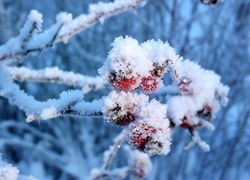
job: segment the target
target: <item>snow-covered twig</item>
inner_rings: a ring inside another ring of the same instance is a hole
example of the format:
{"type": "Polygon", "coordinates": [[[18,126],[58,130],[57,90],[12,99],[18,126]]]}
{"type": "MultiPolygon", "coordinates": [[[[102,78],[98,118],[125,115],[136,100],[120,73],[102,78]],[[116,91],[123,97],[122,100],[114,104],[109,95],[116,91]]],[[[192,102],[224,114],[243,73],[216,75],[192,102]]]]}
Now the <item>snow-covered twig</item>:
{"type": "Polygon", "coordinates": [[[120,0],[116,0],[113,2],[107,3],[103,3],[99,2],[98,4],[90,5],[89,11],[90,11],[88,15],[81,15],[76,18],[72,21],[63,27],[58,36],[56,40],[56,42],[61,42],[59,41],[67,42],[70,37],[90,27],[96,23],[99,22],[103,23],[105,19],[115,15],[131,9],[136,9],[136,8],[144,6],[146,4],[147,0],[126,0],[128,1],[120,0]]]}
{"type": "Polygon", "coordinates": [[[199,135],[199,134],[195,128],[191,129],[190,128],[190,132],[192,136],[192,141],[190,142],[189,143],[184,149],[187,150],[189,149],[196,144],[198,145],[206,152],[210,151],[210,146],[204,141],[202,141],[199,135]]]}
{"type": "Polygon", "coordinates": [[[91,175],[88,179],[88,180],[92,180],[107,179],[119,179],[121,180],[125,178],[128,174],[128,168],[126,167],[122,168],[118,168],[108,171],[101,171],[98,169],[94,169],[91,171],[91,175]]]}
{"type": "Polygon", "coordinates": [[[34,52],[40,52],[44,49],[52,46],[55,41],[58,34],[64,23],[66,23],[66,20],[62,14],[58,16],[57,21],[54,25],[51,26],[48,30],[43,33],[38,35],[37,33],[42,30],[41,29],[43,20],[42,19],[42,15],[38,12],[36,10],[32,10],[29,15],[27,20],[24,26],[20,31],[20,34],[16,37],[15,38],[11,38],[7,43],[1,46],[0,47],[0,60],[4,60],[12,58],[19,60],[21,60],[28,54],[34,52]]]}
{"type": "Polygon", "coordinates": [[[103,164],[101,168],[102,169],[94,169],[91,171],[91,175],[89,178],[89,180],[96,180],[106,178],[111,178],[122,179],[126,177],[128,172],[128,167],[119,168],[117,169],[109,170],[110,165],[112,162],[114,157],[117,152],[118,149],[120,149],[121,145],[125,140],[125,135],[122,131],[114,140],[114,144],[110,146],[108,150],[104,152],[104,157],[103,164]]]}
{"type": "Polygon", "coordinates": [[[92,26],[99,21],[103,22],[105,18],[107,18],[131,9],[135,9],[140,6],[143,6],[146,2],[146,0],[131,0],[127,1],[121,0],[117,0],[112,3],[99,3],[94,5],[90,5],[90,11],[88,15],[83,14],[72,20],[72,14],[62,13],[57,16],[57,22],[53,25],[46,31],[44,33],[36,34],[39,31],[41,31],[42,21],[42,15],[35,10],[31,11],[26,22],[24,26],[21,30],[19,35],[15,38],[10,39],[5,45],[0,46],[0,61],[6,60],[12,58],[20,60],[24,58],[28,54],[34,52],[40,52],[45,49],[53,46],[54,44],[62,41],[66,43],[70,37],[92,26]]]}
{"type": "Polygon", "coordinates": [[[108,150],[104,152],[104,163],[102,167],[103,170],[107,170],[109,167],[117,151],[121,146],[121,144],[125,141],[125,137],[124,133],[120,133],[114,140],[114,144],[111,146],[110,146],[108,150]]]}
{"type": "Polygon", "coordinates": [[[116,138],[115,137],[114,144],[110,146],[108,150],[104,152],[104,164],[103,164],[101,169],[94,169],[91,171],[91,175],[88,180],[95,180],[109,178],[107,179],[112,179],[114,178],[119,179],[123,179],[130,175],[131,175],[138,178],[139,179],[144,179],[149,173],[152,167],[152,165],[149,157],[147,154],[140,152],[136,150],[131,150],[129,146],[128,145],[124,146],[123,150],[125,151],[127,158],[127,165],[121,168],[109,169],[109,168],[118,149],[120,149],[121,145],[125,139],[125,135],[122,131],[116,138]]]}
{"type": "Polygon", "coordinates": [[[50,99],[45,102],[41,102],[34,99],[34,97],[27,94],[24,91],[20,90],[19,86],[14,83],[6,71],[2,68],[0,70],[0,96],[2,96],[9,100],[10,104],[16,105],[17,106],[26,113],[28,122],[32,121],[36,119],[48,119],[57,117],[62,116],[86,116],[99,117],[103,115],[101,111],[103,104],[102,98],[101,100],[96,100],[92,102],[85,102],[83,99],[84,96],[82,91],[79,90],[64,92],[60,94],[60,98],[56,100],[54,99],[50,99]]]}
{"type": "Polygon", "coordinates": [[[58,68],[59,67],[46,68],[42,70],[32,70],[28,68],[24,67],[6,67],[6,69],[14,80],[23,81],[47,82],[54,83],[58,83],[67,85],[72,86],[80,87],[82,88],[84,93],[88,93],[90,91],[94,90],[94,91],[105,88],[105,87],[109,86],[108,82],[103,80],[101,77],[94,77],[86,76],[72,72],[63,71],[58,68]]]}

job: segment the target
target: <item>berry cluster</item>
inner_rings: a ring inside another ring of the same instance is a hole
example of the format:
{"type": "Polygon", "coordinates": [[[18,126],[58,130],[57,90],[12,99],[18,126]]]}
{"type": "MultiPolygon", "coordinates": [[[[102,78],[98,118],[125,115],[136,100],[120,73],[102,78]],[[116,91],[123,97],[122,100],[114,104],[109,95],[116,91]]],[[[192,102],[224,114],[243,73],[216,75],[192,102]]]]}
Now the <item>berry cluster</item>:
{"type": "Polygon", "coordinates": [[[114,40],[113,46],[103,67],[99,69],[99,72],[102,77],[110,82],[116,90],[123,91],[135,91],[137,88],[146,93],[152,93],[156,91],[163,84],[161,79],[165,73],[169,69],[173,69],[175,64],[172,62],[180,61],[180,58],[175,54],[174,49],[170,47],[168,43],[164,43],[161,41],[149,41],[139,44],[138,41],[130,37],[119,37],[114,40]]]}
{"type": "Polygon", "coordinates": [[[148,97],[144,94],[138,94],[134,92],[117,91],[113,91],[104,99],[104,107],[103,111],[105,115],[105,119],[109,122],[114,124],[125,128],[126,137],[130,145],[135,148],[150,155],[161,154],[166,154],[169,152],[170,140],[169,120],[166,117],[166,106],[161,104],[155,100],[149,101],[148,97]]]}
{"type": "MultiPolygon", "coordinates": [[[[160,41],[149,40],[141,44],[136,40],[130,37],[117,37],[112,45],[113,46],[103,66],[99,70],[100,75],[111,83],[115,90],[110,93],[104,100],[104,106],[103,111],[105,119],[109,122],[125,128],[126,138],[130,145],[135,148],[150,155],[161,154],[167,154],[169,151],[171,131],[170,128],[176,125],[190,130],[193,136],[196,128],[202,126],[213,130],[213,126],[210,122],[214,115],[220,108],[219,96],[226,105],[228,91],[228,87],[223,85],[220,81],[220,77],[212,71],[203,70],[199,65],[187,60],[183,61],[182,57],[177,56],[172,47],[167,43],[160,41]],[[180,94],[176,96],[172,97],[168,100],[168,116],[171,122],[166,118],[167,107],[154,100],[149,101],[149,97],[143,93],[154,93],[163,84],[161,79],[168,69],[172,75],[176,86],[180,94]],[[140,93],[139,95],[137,89],[140,93]]],[[[198,142],[199,138],[193,138],[198,142]]]]}
{"type": "Polygon", "coordinates": [[[184,69],[182,78],[178,79],[175,84],[180,93],[180,95],[171,98],[168,103],[169,107],[168,115],[173,123],[185,129],[189,129],[190,130],[202,126],[212,130],[213,127],[210,121],[215,117],[214,114],[219,111],[220,107],[219,97],[221,97],[222,103],[225,106],[227,100],[226,96],[228,92],[228,87],[223,85],[220,81],[220,77],[212,71],[204,70],[198,64],[185,60],[187,61],[183,61],[183,65],[184,69]],[[178,108],[178,111],[175,110],[178,108]]]}
{"type": "Polygon", "coordinates": [[[102,77],[110,82],[115,89],[104,100],[104,106],[103,110],[104,116],[107,121],[116,125],[124,127],[128,143],[134,148],[150,155],[161,154],[167,154],[170,149],[170,136],[169,121],[166,117],[167,109],[166,105],[162,105],[158,101],[154,100],[149,101],[149,97],[144,94],[138,94],[137,90],[146,93],[151,93],[156,92],[159,87],[163,84],[161,79],[168,69],[173,75],[173,77],[177,79],[181,70],[181,58],[177,56],[173,48],[167,43],[160,41],[149,40],[141,44],[136,40],[128,36],[124,38],[122,37],[117,37],[112,45],[113,46],[102,68],[99,69],[99,72],[102,77]]]}

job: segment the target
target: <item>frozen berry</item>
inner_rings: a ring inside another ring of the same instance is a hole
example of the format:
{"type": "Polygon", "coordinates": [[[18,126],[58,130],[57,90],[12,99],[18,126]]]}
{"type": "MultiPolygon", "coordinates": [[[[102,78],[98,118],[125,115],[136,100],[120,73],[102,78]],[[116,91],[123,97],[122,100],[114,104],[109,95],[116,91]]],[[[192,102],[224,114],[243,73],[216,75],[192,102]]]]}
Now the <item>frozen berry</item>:
{"type": "Polygon", "coordinates": [[[104,118],[109,122],[119,126],[125,126],[129,124],[134,121],[138,117],[140,109],[141,106],[148,102],[148,98],[147,96],[143,94],[139,94],[135,92],[115,91],[111,91],[108,96],[104,98],[104,103],[102,111],[104,115],[104,118]]]}
{"type": "Polygon", "coordinates": [[[192,128],[192,126],[186,122],[184,122],[179,126],[185,129],[192,128]]]}
{"type": "Polygon", "coordinates": [[[135,120],[135,116],[129,112],[126,113],[126,114],[116,118],[117,119],[113,119],[112,123],[114,123],[116,125],[121,126],[125,126],[129,124],[135,120]]]}
{"type": "Polygon", "coordinates": [[[120,104],[116,104],[116,107],[113,108],[108,110],[108,122],[110,122],[116,125],[121,126],[125,126],[129,124],[135,120],[135,115],[130,111],[133,111],[132,103],[131,105],[128,105],[124,104],[124,108],[123,106],[122,108],[120,104]]]}
{"type": "Polygon", "coordinates": [[[152,155],[161,152],[163,146],[162,142],[161,142],[154,138],[154,134],[155,135],[159,132],[163,133],[162,132],[163,130],[159,128],[156,128],[147,124],[143,123],[138,123],[131,127],[130,128],[128,132],[128,142],[136,149],[146,153],[153,152],[155,153],[151,154],[152,155]]]}
{"type": "Polygon", "coordinates": [[[180,124],[180,128],[181,127],[185,129],[191,129],[197,127],[201,125],[200,123],[196,124],[190,124],[188,121],[187,117],[185,116],[182,120],[182,124],[180,124]]]}
{"type": "Polygon", "coordinates": [[[118,90],[128,91],[135,90],[137,87],[137,80],[134,78],[123,78],[125,79],[117,80],[112,80],[111,82],[114,87],[118,90]]]}
{"type": "Polygon", "coordinates": [[[165,61],[164,63],[160,65],[157,63],[153,63],[153,66],[154,68],[152,72],[153,75],[158,77],[162,77],[167,70],[167,67],[168,61],[165,61]]]}
{"type": "Polygon", "coordinates": [[[180,128],[181,127],[185,129],[193,128],[191,127],[193,126],[189,124],[186,116],[182,119],[182,124],[180,124],[180,128]]]}
{"type": "Polygon", "coordinates": [[[145,92],[150,93],[154,92],[158,89],[160,82],[160,78],[156,77],[151,75],[152,76],[144,77],[143,77],[140,85],[140,89],[145,92]]]}

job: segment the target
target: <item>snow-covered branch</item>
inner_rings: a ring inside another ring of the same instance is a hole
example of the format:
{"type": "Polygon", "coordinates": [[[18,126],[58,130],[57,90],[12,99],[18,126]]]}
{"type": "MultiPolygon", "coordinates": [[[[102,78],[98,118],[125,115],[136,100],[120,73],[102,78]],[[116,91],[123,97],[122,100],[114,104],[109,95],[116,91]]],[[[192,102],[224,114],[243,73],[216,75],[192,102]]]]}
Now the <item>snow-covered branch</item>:
{"type": "Polygon", "coordinates": [[[0,61],[5,60],[12,58],[19,60],[21,60],[28,54],[34,52],[39,52],[54,45],[54,44],[62,41],[66,43],[72,36],[92,26],[99,21],[104,22],[105,18],[107,18],[131,9],[135,9],[146,4],[146,0],[131,0],[127,1],[121,0],[116,0],[115,2],[105,3],[101,3],[90,5],[89,14],[83,14],[72,20],[72,15],[65,13],[60,13],[57,17],[57,22],[44,32],[39,34],[36,33],[41,30],[43,20],[42,19],[42,15],[35,10],[31,11],[26,22],[24,26],[20,31],[20,34],[15,38],[10,39],[6,44],[0,46],[0,61]]]}
{"type": "Polygon", "coordinates": [[[148,176],[152,166],[149,156],[136,150],[131,150],[129,146],[124,146],[123,150],[125,151],[127,158],[127,165],[121,168],[109,169],[110,165],[112,162],[117,152],[121,147],[122,144],[125,140],[125,136],[124,132],[121,132],[114,140],[114,144],[110,146],[108,150],[104,152],[104,161],[101,169],[94,169],[91,171],[91,175],[88,180],[95,180],[107,178],[112,179],[116,178],[117,179],[123,179],[130,175],[134,176],[138,179],[143,179],[148,176]]]}
{"type": "Polygon", "coordinates": [[[57,36],[59,31],[63,25],[68,20],[63,17],[67,16],[64,14],[60,14],[57,19],[57,22],[53,25],[46,31],[44,33],[38,34],[37,33],[41,31],[42,23],[43,22],[41,14],[35,10],[32,10],[29,15],[27,20],[24,26],[20,31],[20,33],[17,37],[13,38],[12,38],[5,44],[1,46],[0,47],[0,60],[4,60],[12,58],[19,60],[21,60],[28,54],[34,52],[40,52],[44,49],[52,46],[57,36]]]}
{"type": "Polygon", "coordinates": [[[1,154],[0,155],[0,179],[3,180],[15,180],[19,179],[20,180],[37,180],[37,179],[31,176],[26,176],[19,174],[20,170],[15,167],[11,165],[13,164],[9,164],[2,161],[1,154]]]}
{"type": "Polygon", "coordinates": [[[94,77],[86,76],[72,72],[63,71],[58,68],[59,67],[46,68],[42,70],[32,70],[28,68],[24,67],[6,67],[6,69],[14,80],[23,81],[45,82],[56,83],[68,85],[70,86],[81,87],[84,93],[88,93],[90,91],[94,90],[94,91],[105,88],[105,87],[109,86],[108,82],[104,81],[101,77],[94,77]]]}
{"type": "Polygon", "coordinates": [[[73,91],[64,92],[60,94],[60,98],[56,100],[54,99],[50,99],[45,102],[41,102],[34,99],[34,97],[27,94],[24,91],[20,90],[19,86],[14,83],[11,78],[5,70],[1,67],[0,76],[0,95],[4,97],[9,100],[10,104],[16,105],[17,106],[26,113],[28,122],[32,121],[36,119],[48,119],[57,117],[62,116],[90,116],[97,117],[102,116],[101,108],[103,103],[102,100],[97,100],[90,103],[83,100],[83,92],[79,90],[73,91]]]}
{"type": "Polygon", "coordinates": [[[63,27],[58,36],[56,40],[56,42],[61,42],[59,41],[67,42],[70,37],[82,31],[98,22],[104,23],[105,19],[115,15],[131,9],[135,10],[136,8],[144,6],[146,4],[147,0],[126,0],[128,1],[120,0],[116,0],[116,1],[108,3],[104,3],[100,2],[98,4],[90,5],[89,10],[89,14],[87,15],[81,15],[76,18],[72,21],[63,27]]]}

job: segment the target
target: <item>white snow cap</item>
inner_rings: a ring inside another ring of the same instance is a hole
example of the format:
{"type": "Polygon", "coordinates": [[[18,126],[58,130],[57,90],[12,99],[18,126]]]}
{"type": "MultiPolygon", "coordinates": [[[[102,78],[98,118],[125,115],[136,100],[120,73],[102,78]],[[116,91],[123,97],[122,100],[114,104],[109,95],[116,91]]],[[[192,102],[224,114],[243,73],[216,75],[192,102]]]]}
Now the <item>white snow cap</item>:
{"type": "Polygon", "coordinates": [[[150,40],[145,42],[140,45],[137,40],[131,37],[127,36],[125,38],[121,37],[116,38],[112,44],[112,48],[109,53],[108,57],[103,67],[98,71],[104,79],[108,79],[110,73],[114,72],[119,76],[129,78],[141,76],[148,77],[152,71],[155,65],[162,66],[168,66],[176,73],[181,74],[182,68],[182,59],[175,53],[174,49],[170,46],[168,42],[165,43],[161,41],[150,40]]]}
{"type": "MultiPolygon", "coordinates": [[[[174,123],[180,125],[182,120],[184,116],[189,117],[194,117],[197,112],[201,110],[206,106],[210,106],[214,115],[220,108],[218,98],[221,97],[223,101],[225,106],[227,101],[227,96],[229,89],[228,87],[223,85],[220,81],[220,77],[212,71],[202,69],[199,65],[195,63],[188,60],[183,61],[183,79],[180,79],[180,81],[184,80],[190,82],[186,84],[186,88],[190,91],[189,94],[183,94],[179,96],[176,96],[170,99],[168,103],[169,110],[169,114],[174,123]]],[[[190,122],[190,124],[195,124],[197,123],[195,118],[190,118],[195,120],[195,122],[190,122]]],[[[178,85],[182,82],[178,82],[179,83],[176,84],[178,88],[178,85]]],[[[181,90],[180,91],[182,94],[181,90]]]]}
{"type": "Polygon", "coordinates": [[[108,75],[113,72],[116,73],[117,76],[121,78],[130,78],[134,77],[135,78],[139,76],[146,76],[150,75],[150,71],[152,68],[152,62],[149,61],[146,57],[143,51],[141,45],[140,47],[138,41],[128,36],[124,37],[126,38],[120,37],[116,38],[112,44],[112,48],[109,53],[107,60],[104,66],[100,69],[99,68],[99,72],[104,79],[108,79],[108,75]]]}
{"type": "Polygon", "coordinates": [[[31,10],[30,14],[28,16],[28,20],[31,21],[35,22],[41,26],[41,25],[43,21],[42,16],[41,12],[40,14],[37,10],[31,10]]]}

